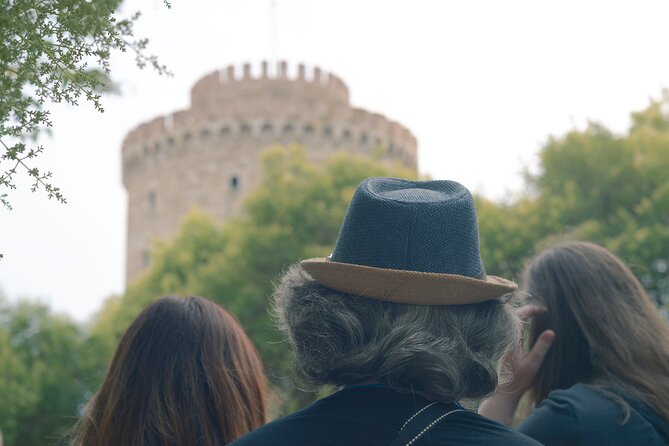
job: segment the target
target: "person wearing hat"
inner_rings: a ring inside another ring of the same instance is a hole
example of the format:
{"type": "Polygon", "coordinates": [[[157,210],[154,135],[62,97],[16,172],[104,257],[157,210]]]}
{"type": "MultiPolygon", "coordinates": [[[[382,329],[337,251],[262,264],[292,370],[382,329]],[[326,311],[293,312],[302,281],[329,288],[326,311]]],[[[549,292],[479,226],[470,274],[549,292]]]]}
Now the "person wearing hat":
{"type": "Polygon", "coordinates": [[[497,361],[519,337],[520,322],[505,297],[517,288],[513,282],[486,274],[480,256],[476,209],[471,193],[459,183],[448,181],[413,181],[385,178],[369,178],[359,184],[345,216],[334,250],[328,258],[308,259],[289,268],[275,291],[274,302],[280,328],[286,332],[293,347],[296,375],[311,387],[336,386],[339,390],[297,412],[266,425],[234,442],[234,446],[261,445],[283,446],[420,445],[540,445],[534,440],[465,408],[460,402],[473,403],[492,393],[498,383],[497,361]]]}

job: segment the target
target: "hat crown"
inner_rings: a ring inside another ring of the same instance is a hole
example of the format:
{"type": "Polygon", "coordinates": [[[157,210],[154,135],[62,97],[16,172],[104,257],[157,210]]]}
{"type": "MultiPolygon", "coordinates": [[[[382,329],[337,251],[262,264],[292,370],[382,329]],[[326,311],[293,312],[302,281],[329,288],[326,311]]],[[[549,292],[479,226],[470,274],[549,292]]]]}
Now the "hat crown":
{"type": "Polygon", "coordinates": [[[455,181],[412,181],[389,178],[370,178],[363,181],[358,187],[349,206],[330,260],[336,262],[390,269],[459,275],[482,279],[486,274],[481,260],[476,209],[472,195],[465,187],[455,181]]]}

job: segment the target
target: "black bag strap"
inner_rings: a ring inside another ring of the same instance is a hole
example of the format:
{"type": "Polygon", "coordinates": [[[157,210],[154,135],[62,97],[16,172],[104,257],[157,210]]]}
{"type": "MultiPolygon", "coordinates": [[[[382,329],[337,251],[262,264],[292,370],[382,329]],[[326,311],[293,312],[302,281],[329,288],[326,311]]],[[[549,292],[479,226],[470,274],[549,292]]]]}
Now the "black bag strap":
{"type": "Polygon", "coordinates": [[[390,446],[410,446],[414,444],[433,428],[453,413],[465,411],[459,405],[453,404],[449,405],[438,402],[431,402],[414,413],[411,416],[404,424],[399,431],[396,437],[390,446]]]}

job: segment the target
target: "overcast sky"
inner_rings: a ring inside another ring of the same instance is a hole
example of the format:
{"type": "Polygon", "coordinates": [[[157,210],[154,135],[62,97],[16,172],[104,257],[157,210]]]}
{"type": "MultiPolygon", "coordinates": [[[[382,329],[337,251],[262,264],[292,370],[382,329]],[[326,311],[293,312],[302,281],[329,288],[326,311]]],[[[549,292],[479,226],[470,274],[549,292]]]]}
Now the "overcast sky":
{"type": "Polygon", "coordinates": [[[256,63],[275,55],[294,65],[301,62],[335,72],[348,84],[353,105],[386,115],[411,129],[419,141],[419,170],[438,179],[453,179],[486,196],[502,200],[521,187],[520,169],[534,163],[537,151],[550,135],[560,135],[574,127],[582,128],[590,118],[620,133],[628,128],[630,111],[643,108],[669,84],[669,1],[506,1],[276,0],[275,33],[272,29],[271,0],[172,0],[173,9],[166,9],[161,0],[129,0],[123,13],[143,11],[136,32],[151,39],[150,50],[174,71],[174,78],[161,78],[149,70],[136,70],[129,55],[114,55],[113,76],[121,85],[122,95],[104,98],[105,114],[96,113],[90,106],[53,108],[54,135],[44,140],[47,149],[38,166],[54,171],[54,182],[62,187],[69,201],[66,206],[27,191],[27,184],[11,195],[14,211],[0,210],[0,251],[6,256],[0,263],[0,286],[9,298],[36,297],[82,321],[99,308],[105,297],[124,290],[126,195],[121,183],[120,148],[125,134],[142,121],[188,107],[191,85],[206,73],[229,64],[256,63]]]}

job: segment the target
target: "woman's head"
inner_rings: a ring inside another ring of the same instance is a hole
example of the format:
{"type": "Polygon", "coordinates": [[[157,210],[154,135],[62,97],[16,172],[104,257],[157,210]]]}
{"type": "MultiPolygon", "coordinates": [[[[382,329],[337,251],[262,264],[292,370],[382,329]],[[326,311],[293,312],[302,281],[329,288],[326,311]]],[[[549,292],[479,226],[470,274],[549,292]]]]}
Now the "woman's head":
{"type": "Polygon", "coordinates": [[[669,399],[669,388],[665,381],[669,371],[669,329],[638,280],[621,260],[602,247],[586,242],[570,242],[558,245],[540,254],[528,266],[524,275],[524,288],[531,296],[531,300],[547,308],[545,316],[535,322],[534,337],[547,328],[556,331],[556,338],[543,363],[534,390],[535,402],[541,401],[551,390],[567,388],[576,383],[587,383],[617,386],[634,394],[653,406],[653,394],[669,399]]]}
{"type": "Polygon", "coordinates": [[[84,416],[75,429],[75,444],[86,445],[219,445],[226,443],[265,423],[266,380],[258,354],[239,324],[230,314],[214,303],[198,297],[167,297],[159,300],[148,307],[136,318],[121,339],[102,386],[87,407],[84,416]]]}
{"type": "Polygon", "coordinates": [[[294,348],[296,372],[301,379],[312,386],[329,385],[350,385],[368,381],[377,381],[403,392],[415,392],[433,400],[452,401],[464,398],[476,399],[491,393],[497,385],[496,361],[518,337],[519,323],[513,311],[505,304],[493,301],[469,305],[435,306],[399,304],[358,297],[332,290],[316,282],[297,265],[288,271],[277,288],[274,298],[280,326],[285,330],[294,348]]]}

